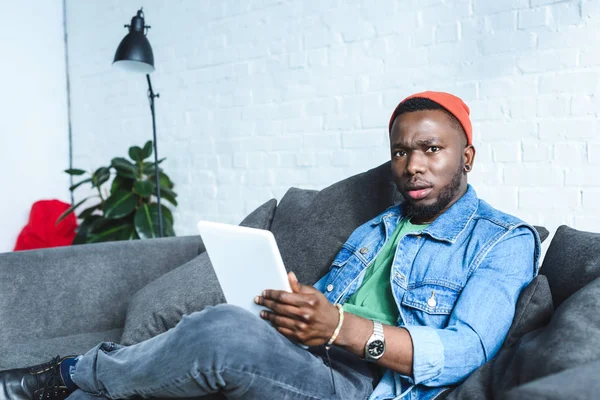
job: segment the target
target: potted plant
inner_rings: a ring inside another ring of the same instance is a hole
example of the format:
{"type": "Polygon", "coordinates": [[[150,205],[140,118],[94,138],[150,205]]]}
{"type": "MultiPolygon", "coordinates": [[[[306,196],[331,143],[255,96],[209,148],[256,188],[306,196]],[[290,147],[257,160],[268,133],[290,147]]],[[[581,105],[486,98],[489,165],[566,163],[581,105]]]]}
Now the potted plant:
{"type": "MultiPolygon", "coordinates": [[[[72,192],[83,185],[88,184],[98,193],[87,197],[73,205],[59,217],[58,222],[88,201],[93,199],[99,202],[80,211],[77,216],[81,221],[73,244],[92,243],[109,241],[153,238],[159,236],[158,206],[155,201],[156,187],[156,170],[153,162],[145,161],[153,154],[152,141],[148,141],[143,147],[133,146],[129,148],[129,159],[121,157],[113,158],[109,166],[99,168],[92,172],[79,169],[69,169],[64,172],[73,176],[86,177],[68,189],[72,192]],[[105,183],[110,184],[110,189],[102,188],[105,183]],[[111,175],[115,176],[110,183],[111,175]]],[[[158,168],[161,199],[177,207],[176,194],[173,190],[174,184],[161,168],[158,168]]],[[[169,208],[161,203],[164,236],[176,236],[173,227],[173,216],[169,208]]],[[[157,162],[162,163],[164,158],[157,162]]]]}

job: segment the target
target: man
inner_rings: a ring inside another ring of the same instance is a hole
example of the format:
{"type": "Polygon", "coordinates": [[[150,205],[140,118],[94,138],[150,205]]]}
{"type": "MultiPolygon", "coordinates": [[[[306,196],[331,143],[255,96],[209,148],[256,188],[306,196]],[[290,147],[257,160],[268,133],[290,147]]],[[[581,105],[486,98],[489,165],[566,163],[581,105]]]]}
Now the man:
{"type": "Polygon", "coordinates": [[[194,397],[220,392],[228,398],[267,399],[394,399],[432,399],[466,377],[498,352],[511,324],[519,294],[538,272],[539,240],[535,229],[514,217],[501,213],[477,198],[474,189],[466,183],[475,158],[468,107],[456,96],[439,92],[424,92],[409,97],[401,102],[392,115],[389,128],[392,172],[395,182],[405,201],[356,229],[338,253],[328,274],[312,287],[300,285],[292,272],[289,277],[293,293],[266,290],[254,300],[272,311],[261,313],[276,329],[238,307],[219,305],[185,317],[175,328],[144,342],[128,347],[104,342],[81,357],[68,357],[28,369],[12,370],[0,374],[0,399],[49,398],[100,396],[112,398],[143,397],[194,397]],[[296,343],[309,346],[308,351],[296,343]]]}

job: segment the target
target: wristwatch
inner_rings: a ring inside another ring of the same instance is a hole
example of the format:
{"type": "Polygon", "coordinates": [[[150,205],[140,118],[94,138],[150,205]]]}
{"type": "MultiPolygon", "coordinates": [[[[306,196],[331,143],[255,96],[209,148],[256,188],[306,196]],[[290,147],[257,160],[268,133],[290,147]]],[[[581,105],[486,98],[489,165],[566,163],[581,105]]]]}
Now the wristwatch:
{"type": "Polygon", "coordinates": [[[367,342],[365,346],[365,360],[370,361],[376,361],[384,355],[386,347],[385,344],[385,339],[384,335],[383,326],[380,322],[373,321],[373,332],[367,342]]]}

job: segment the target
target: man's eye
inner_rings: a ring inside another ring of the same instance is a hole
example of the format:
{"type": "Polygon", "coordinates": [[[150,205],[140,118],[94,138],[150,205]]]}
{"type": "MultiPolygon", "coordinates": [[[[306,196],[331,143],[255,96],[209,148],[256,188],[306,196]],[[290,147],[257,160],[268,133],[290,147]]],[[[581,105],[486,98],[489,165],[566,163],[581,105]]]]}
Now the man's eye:
{"type": "Polygon", "coordinates": [[[393,153],[393,156],[396,157],[403,157],[407,154],[406,153],[405,151],[397,151],[393,153]]]}
{"type": "Polygon", "coordinates": [[[436,153],[437,152],[441,150],[438,146],[430,146],[428,150],[430,152],[436,153]]]}

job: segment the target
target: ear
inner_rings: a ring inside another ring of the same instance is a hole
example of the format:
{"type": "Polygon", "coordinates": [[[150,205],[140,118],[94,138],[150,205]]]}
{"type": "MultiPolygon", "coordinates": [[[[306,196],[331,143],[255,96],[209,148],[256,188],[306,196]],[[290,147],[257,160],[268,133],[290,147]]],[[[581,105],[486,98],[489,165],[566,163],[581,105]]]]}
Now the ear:
{"type": "Polygon", "coordinates": [[[463,159],[465,167],[468,166],[470,167],[468,173],[472,170],[476,152],[475,147],[472,145],[467,145],[464,149],[463,155],[463,159]]]}

